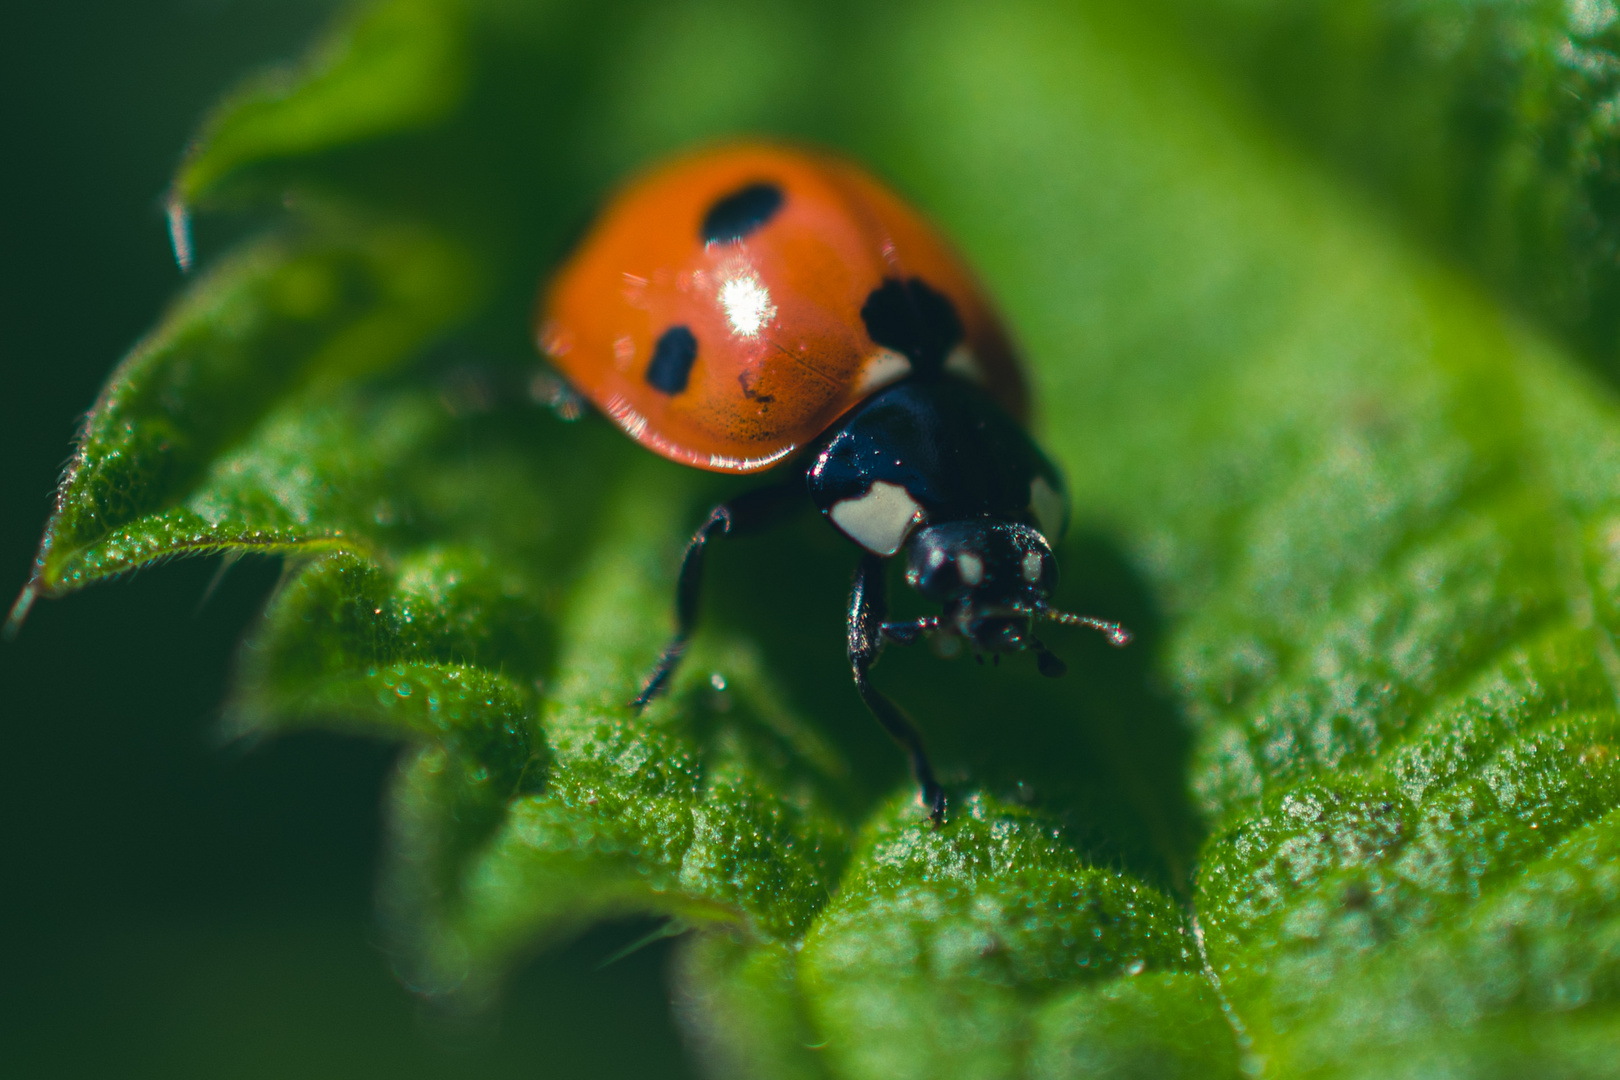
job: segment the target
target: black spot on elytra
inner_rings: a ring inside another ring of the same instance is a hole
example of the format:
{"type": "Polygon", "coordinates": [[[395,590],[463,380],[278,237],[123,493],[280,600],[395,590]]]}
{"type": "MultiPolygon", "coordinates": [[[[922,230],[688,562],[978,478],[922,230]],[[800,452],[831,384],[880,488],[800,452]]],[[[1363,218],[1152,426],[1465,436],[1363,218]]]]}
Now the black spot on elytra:
{"type": "Polygon", "coordinates": [[[919,373],[937,375],[952,348],[964,338],[963,326],[951,301],[918,278],[888,279],[868,296],[860,312],[872,342],[907,356],[919,373]]]}
{"type": "Polygon", "coordinates": [[[691,331],[683,324],[669,327],[657,340],[651,361],[645,375],[646,382],[657,390],[670,395],[680,394],[686,388],[691,368],[697,356],[697,342],[691,331]]]}
{"type": "Polygon", "coordinates": [[[765,224],[778,212],[784,201],[783,190],[775,183],[757,182],[741,188],[717,200],[709,209],[702,222],[701,237],[707,243],[735,241],[744,238],[765,224]]]}

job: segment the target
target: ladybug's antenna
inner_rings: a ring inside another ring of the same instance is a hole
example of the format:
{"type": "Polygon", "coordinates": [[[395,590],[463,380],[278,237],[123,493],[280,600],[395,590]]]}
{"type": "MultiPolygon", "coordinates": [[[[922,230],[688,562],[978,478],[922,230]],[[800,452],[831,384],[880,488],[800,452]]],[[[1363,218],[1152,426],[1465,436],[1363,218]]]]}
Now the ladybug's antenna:
{"type": "Polygon", "coordinates": [[[1130,643],[1133,639],[1132,633],[1118,623],[1104,620],[1095,617],[1074,614],[1043,606],[1036,611],[1038,617],[1065,626],[1076,626],[1090,628],[1103,633],[1107,636],[1110,644],[1116,647],[1122,647],[1130,643]]]}

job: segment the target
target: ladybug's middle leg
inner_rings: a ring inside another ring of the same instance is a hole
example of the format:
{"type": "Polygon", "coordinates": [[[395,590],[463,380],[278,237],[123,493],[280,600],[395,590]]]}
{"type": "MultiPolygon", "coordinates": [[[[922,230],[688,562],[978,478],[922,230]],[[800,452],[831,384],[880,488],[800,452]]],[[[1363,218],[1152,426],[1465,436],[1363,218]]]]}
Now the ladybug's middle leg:
{"type": "Polygon", "coordinates": [[[868,672],[879,656],[886,636],[896,638],[894,628],[900,624],[886,624],[885,565],[881,557],[867,552],[863,557],[854,581],[847,625],[849,657],[857,690],[865,704],[888,733],[908,754],[913,774],[935,823],[943,823],[946,795],[934,776],[920,733],[905,712],[889,698],[871,685],[868,672]]]}
{"type": "Polygon", "coordinates": [[[805,503],[805,487],[796,478],[747,493],[730,502],[715,506],[688,543],[684,553],[677,585],[675,611],[676,630],[630,707],[638,711],[667,690],[669,681],[684,655],[697,623],[703,571],[703,558],[707,543],[712,538],[756,531],[775,523],[805,503]]]}

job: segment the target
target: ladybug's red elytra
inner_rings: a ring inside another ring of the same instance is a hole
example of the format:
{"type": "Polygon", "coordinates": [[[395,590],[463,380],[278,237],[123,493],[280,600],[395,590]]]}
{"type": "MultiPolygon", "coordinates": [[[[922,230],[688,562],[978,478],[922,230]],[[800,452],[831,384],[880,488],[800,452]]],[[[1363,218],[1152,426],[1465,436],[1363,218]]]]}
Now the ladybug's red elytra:
{"type": "Polygon", "coordinates": [[[885,643],[911,644],[928,635],[956,635],[982,655],[1032,650],[1044,674],[1061,675],[1065,667],[1031,632],[1037,619],[1098,629],[1122,646],[1130,637],[1117,623],[1056,611],[1047,602],[1057,578],[1052,546],[1067,526],[1067,496],[1061,474],[1024,430],[1028,393],[1007,336],[972,274],[932,227],[888,189],[854,165],[830,155],[775,145],[745,144],[701,152],[650,172],[615,196],[542,294],[535,333],[541,350],[572,385],[640,443],[677,462],[724,473],[771,471],[770,484],[712,510],[687,546],[677,588],[676,631],[633,704],[639,709],[664,691],[696,624],[704,549],[710,539],[764,526],[808,501],[862,550],[848,616],[848,646],[857,691],[884,728],[905,748],[931,816],[941,821],[946,803],[916,728],[902,710],[870,683],[869,672],[885,643]],[[942,607],[941,616],[886,622],[883,560],[905,552],[908,583],[942,607]]]}

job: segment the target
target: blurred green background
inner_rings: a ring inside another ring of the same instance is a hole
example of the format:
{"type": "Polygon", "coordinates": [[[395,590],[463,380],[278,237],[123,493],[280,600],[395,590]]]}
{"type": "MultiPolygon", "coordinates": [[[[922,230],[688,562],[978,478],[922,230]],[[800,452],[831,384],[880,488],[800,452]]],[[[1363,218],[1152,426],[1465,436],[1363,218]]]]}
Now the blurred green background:
{"type": "MultiPolygon", "coordinates": [[[[392,748],[330,735],[304,735],[256,747],[220,746],[214,732],[235,645],[279,573],[273,561],[240,563],[204,603],[216,560],[181,562],[36,608],[19,640],[0,647],[4,752],[0,757],[0,1072],[13,1077],[333,1077],[680,1076],[687,1072],[664,989],[667,942],[599,969],[600,962],[645,933],[644,925],[610,926],[528,967],[496,1015],[468,1021],[426,1013],[396,981],[372,931],[372,892],[380,791],[394,759],[392,748]]],[[[76,424],[116,359],[147,329],[181,282],[169,251],[160,198],[203,111],[247,69],[296,55],[335,6],[330,0],[79,0],[39,4],[0,5],[0,117],[7,162],[0,176],[0,372],[0,585],[8,594],[24,582],[76,424]]]]}

